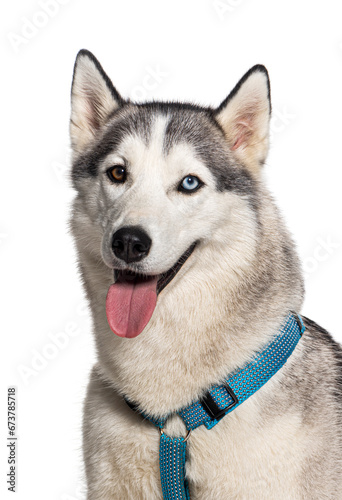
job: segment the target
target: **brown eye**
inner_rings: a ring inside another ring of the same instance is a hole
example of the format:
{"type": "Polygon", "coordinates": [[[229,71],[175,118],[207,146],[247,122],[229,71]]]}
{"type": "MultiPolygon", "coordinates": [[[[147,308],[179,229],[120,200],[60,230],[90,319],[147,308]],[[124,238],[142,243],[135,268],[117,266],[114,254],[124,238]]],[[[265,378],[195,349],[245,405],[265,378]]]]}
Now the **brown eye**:
{"type": "Polygon", "coordinates": [[[113,166],[115,167],[110,167],[106,172],[109,179],[113,182],[117,183],[121,183],[125,182],[126,178],[126,170],[124,167],[120,166],[113,166]]]}

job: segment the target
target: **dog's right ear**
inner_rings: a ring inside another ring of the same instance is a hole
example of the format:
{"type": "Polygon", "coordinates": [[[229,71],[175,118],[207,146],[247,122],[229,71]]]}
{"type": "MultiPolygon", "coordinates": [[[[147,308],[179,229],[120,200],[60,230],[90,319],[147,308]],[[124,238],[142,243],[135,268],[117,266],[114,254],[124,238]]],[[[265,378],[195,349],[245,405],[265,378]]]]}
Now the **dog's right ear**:
{"type": "Polygon", "coordinates": [[[80,153],[93,138],[106,121],[106,119],[111,112],[123,105],[124,101],[116,90],[100,64],[91,52],[83,49],[77,55],[74,68],[73,79],[71,93],[71,108],[70,131],[71,141],[72,147],[75,153],[80,153]]]}

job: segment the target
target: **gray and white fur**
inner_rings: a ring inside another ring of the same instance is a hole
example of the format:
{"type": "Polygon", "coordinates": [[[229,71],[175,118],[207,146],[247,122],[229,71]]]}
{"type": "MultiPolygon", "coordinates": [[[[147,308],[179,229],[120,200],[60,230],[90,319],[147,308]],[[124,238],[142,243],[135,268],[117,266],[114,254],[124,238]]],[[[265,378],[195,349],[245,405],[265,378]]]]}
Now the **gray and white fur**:
{"type": "MultiPolygon", "coordinates": [[[[71,225],[77,248],[80,271],[92,314],[98,361],[91,374],[84,410],[84,456],[88,488],[88,500],[162,500],[159,471],[159,431],[124,403],[123,394],[147,413],[159,416],[175,411],[197,399],[213,384],[218,384],[233,370],[243,365],[275,335],[288,311],[300,312],[304,294],[302,274],[295,246],[262,179],[262,167],[267,155],[271,107],[268,74],[263,66],[254,66],[242,79],[218,109],[173,102],[134,103],[121,97],[93,55],[84,49],[77,55],[72,88],[71,137],[73,152],[72,182],[76,191],[72,214],[71,225]],[[142,332],[134,338],[122,338],[112,333],[106,318],[106,295],[113,282],[113,270],[131,271],[140,275],[160,275],[168,271],[195,241],[196,247],[174,278],[160,293],[152,317],[142,332]],[[112,240],[114,233],[126,226],[141,227],[153,241],[148,255],[138,262],[126,263],[113,253],[112,240]],[[121,165],[127,172],[127,181],[113,185],[106,173],[113,165],[121,165]],[[201,188],[190,194],[180,191],[179,184],[189,174],[202,181],[201,188]]],[[[192,432],[186,469],[192,500],[259,500],[342,499],[342,350],[327,332],[310,320],[304,318],[306,331],[288,362],[268,383],[210,431],[202,426],[192,432]]],[[[179,417],[171,417],[164,431],[171,435],[184,435],[185,427],[179,417]]]]}

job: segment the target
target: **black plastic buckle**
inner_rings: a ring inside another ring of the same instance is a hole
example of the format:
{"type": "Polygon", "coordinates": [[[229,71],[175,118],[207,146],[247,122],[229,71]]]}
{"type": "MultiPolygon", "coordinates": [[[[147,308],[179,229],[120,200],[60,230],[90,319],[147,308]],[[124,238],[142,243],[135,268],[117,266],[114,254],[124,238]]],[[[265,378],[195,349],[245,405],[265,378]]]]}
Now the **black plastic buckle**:
{"type": "Polygon", "coordinates": [[[226,412],[238,404],[238,399],[229,385],[225,383],[220,387],[224,387],[227,390],[228,394],[232,397],[233,401],[232,403],[223,409],[220,409],[217,404],[214,400],[209,391],[207,391],[203,397],[199,401],[203,408],[207,413],[212,420],[219,420],[225,416],[226,412]]]}

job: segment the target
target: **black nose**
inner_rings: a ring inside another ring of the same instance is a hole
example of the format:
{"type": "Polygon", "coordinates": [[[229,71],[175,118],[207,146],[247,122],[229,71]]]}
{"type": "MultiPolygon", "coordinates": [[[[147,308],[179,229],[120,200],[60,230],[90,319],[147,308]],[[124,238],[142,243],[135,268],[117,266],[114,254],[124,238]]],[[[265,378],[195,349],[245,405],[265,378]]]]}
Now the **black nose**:
{"type": "Polygon", "coordinates": [[[151,240],[144,230],[136,226],[128,226],[120,229],[114,233],[112,241],[112,248],[115,256],[127,263],[137,262],[143,259],[149,252],[152,242],[151,240]]]}

